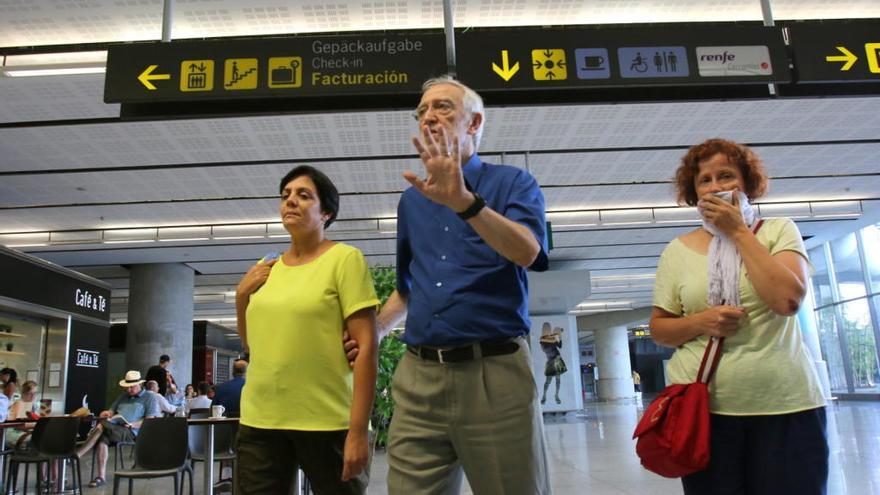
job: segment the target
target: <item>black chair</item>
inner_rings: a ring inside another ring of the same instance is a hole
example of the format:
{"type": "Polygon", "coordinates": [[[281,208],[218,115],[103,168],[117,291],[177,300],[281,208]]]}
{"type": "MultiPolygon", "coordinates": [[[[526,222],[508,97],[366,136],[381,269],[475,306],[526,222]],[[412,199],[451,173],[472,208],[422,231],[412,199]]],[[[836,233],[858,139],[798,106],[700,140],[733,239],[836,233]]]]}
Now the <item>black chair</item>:
{"type": "MultiPolygon", "coordinates": [[[[129,456],[133,458],[135,449],[134,450],[135,442],[127,441],[121,441],[115,444],[114,471],[120,469],[125,469],[124,452],[123,448],[127,446],[130,447],[129,456]]],[[[95,472],[97,448],[93,448],[92,453],[90,479],[95,479],[95,472]]]]}
{"type": "MultiPolygon", "coordinates": [[[[235,465],[236,455],[234,451],[234,446],[235,440],[238,430],[238,424],[220,424],[214,426],[214,462],[227,461],[233,461],[233,474],[235,471],[235,465]]],[[[194,470],[196,462],[205,462],[207,427],[206,425],[190,425],[188,430],[189,438],[189,448],[190,460],[194,470]]],[[[211,417],[209,412],[192,412],[190,417],[194,419],[211,417]]]]}
{"type": "Polygon", "coordinates": [[[144,479],[164,477],[170,476],[174,478],[174,495],[182,495],[182,486],[185,473],[190,473],[190,495],[193,493],[193,471],[187,460],[188,448],[187,419],[180,417],[161,417],[144,419],[135,443],[135,466],[130,470],[115,471],[113,487],[113,495],[118,494],[120,481],[124,478],[129,479],[128,488],[129,494],[133,493],[133,479],[144,479]]]}
{"type": "MultiPolygon", "coordinates": [[[[134,452],[134,441],[122,441],[115,444],[114,470],[121,469],[125,469],[124,454],[123,448],[126,446],[130,447],[129,452],[129,456],[133,458],[134,452]]],[[[99,420],[94,415],[91,414],[81,417],[81,423],[79,433],[80,444],[85,441],[92,429],[98,424],[99,420]]],[[[92,453],[90,479],[95,479],[96,460],[97,449],[92,449],[92,453]]]]}
{"type": "MultiPolygon", "coordinates": [[[[16,488],[18,479],[18,468],[20,464],[25,464],[24,493],[27,491],[29,464],[45,465],[49,478],[49,485],[51,486],[51,472],[49,468],[50,462],[57,460],[72,461],[75,467],[73,483],[73,492],[82,494],[82,483],[80,463],[76,451],[76,443],[80,420],[76,417],[63,416],[65,417],[43,417],[38,420],[31,437],[31,445],[28,450],[15,452],[9,459],[9,468],[5,485],[7,492],[16,488]]],[[[50,487],[42,487],[42,481],[39,477],[39,468],[36,488],[38,493],[50,487]]]]}

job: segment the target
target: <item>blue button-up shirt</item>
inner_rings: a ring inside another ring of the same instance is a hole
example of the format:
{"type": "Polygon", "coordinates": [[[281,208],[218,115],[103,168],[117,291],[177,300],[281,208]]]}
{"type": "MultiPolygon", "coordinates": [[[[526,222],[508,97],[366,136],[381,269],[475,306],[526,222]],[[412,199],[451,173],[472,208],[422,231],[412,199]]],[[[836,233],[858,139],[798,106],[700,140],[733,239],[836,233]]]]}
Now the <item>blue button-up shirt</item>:
{"type": "MultiPolygon", "coordinates": [[[[144,419],[147,417],[159,417],[162,413],[160,409],[156,394],[148,393],[146,390],[142,389],[136,396],[130,396],[126,390],[114,401],[109,410],[114,413],[122,415],[128,423],[133,423],[144,419]]],[[[136,435],[139,429],[133,427],[132,430],[136,435]]]]}
{"type": "MultiPolygon", "coordinates": [[[[411,345],[452,346],[479,341],[511,338],[527,334],[530,327],[528,315],[528,284],[526,270],[498,254],[463,220],[451,209],[431,201],[412,187],[403,192],[398,208],[397,241],[397,290],[407,298],[407,317],[403,340],[411,345]]],[[[528,227],[534,234],[542,249],[530,269],[543,272],[548,266],[544,198],[536,181],[527,171],[515,167],[483,163],[475,153],[463,167],[464,176],[470,188],[484,198],[488,207],[509,219],[528,227]]]]}

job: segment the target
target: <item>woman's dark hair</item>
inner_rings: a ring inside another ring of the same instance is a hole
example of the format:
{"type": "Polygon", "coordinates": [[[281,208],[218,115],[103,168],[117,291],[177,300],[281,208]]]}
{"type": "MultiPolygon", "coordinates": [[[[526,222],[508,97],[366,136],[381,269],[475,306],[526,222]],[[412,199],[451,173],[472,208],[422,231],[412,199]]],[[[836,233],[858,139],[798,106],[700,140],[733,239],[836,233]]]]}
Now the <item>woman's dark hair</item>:
{"type": "Polygon", "coordinates": [[[209,384],[205,381],[202,381],[198,383],[197,388],[199,395],[208,395],[211,389],[211,385],[209,384]]]}
{"type": "Polygon", "coordinates": [[[17,373],[15,369],[10,368],[6,368],[0,369],[0,375],[4,374],[8,374],[10,379],[6,382],[8,383],[16,383],[17,381],[17,373]]]}
{"type": "Polygon", "coordinates": [[[310,178],[315,185],[323,213],[329,214],[329,218],[324,225],[325,229],[329,227],[337,217],[339,206],[339,194],[334,184],[325,174],[311,166],[306,165],[302,165],[293,169],[282,178],[279,187],[279,194],[283,192],[285,186],[291,181],[301,176],[306,176],[310,178]]]}
{"type": "Polygon", "coordinates": [[[699,172],[699,164],[718,154],[724,155],[730,163],[736,165],[742,175],[745,187],[744,193],[752,200],[759,198],[766,193],[768,186],[768,178],[762,162],[753,151],[746,146],[724,139],[715,138],[691,147],[681,161],[680,165],[676,171],[674,180],[677,193],[677,201],[694,207],[699,200],[696,193],[695,180],[699,172]]]}

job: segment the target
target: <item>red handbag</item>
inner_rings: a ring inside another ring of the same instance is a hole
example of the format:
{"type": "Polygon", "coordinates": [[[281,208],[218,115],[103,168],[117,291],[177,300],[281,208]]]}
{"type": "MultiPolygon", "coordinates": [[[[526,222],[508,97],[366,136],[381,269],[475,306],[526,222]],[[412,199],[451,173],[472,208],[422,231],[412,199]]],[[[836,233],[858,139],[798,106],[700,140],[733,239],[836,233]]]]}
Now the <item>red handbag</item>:
{"type": "Polygon", "coordinates": [[[688,384],[677,384],[666,387],[661,393],[647,408],[634,433],[633,438],[637,439],[636,452],[645,468],[662,476],[672,478],[681,477],[705,469],[708,464],[710,455],[710,426],[708,385],[720,359],[723,338],[711,337],[704,353],[696,382],[688,384]]]}

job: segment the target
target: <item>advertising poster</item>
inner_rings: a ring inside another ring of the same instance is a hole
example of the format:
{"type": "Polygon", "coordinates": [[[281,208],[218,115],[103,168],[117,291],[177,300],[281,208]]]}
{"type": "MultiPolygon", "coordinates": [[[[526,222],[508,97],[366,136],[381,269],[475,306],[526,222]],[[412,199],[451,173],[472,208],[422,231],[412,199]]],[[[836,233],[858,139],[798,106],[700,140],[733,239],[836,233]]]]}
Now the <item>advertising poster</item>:
{"type": "Polygon", "coordinates": [[[530,336],[532,362],[539,396],[544,412],[562,412],[582,409],[583,405],[577,332],[575,317],[567,314],[530,316],[532,325],[530,336]]]}

